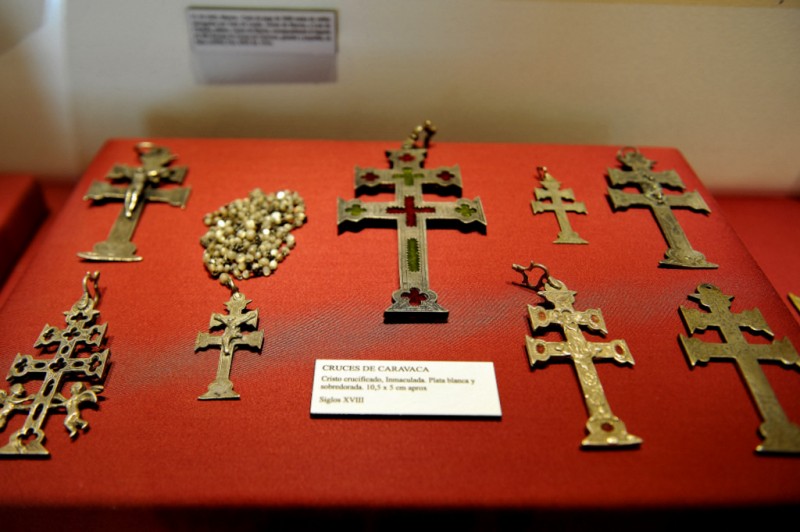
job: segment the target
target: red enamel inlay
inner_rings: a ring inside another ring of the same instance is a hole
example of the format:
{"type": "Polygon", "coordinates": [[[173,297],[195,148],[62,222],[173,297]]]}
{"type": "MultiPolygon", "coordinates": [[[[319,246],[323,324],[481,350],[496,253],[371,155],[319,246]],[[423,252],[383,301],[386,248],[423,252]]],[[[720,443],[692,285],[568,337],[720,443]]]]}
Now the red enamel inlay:
{"type": "Polygon", "coordinates": [[[437,177],[442,180],[447,181],[454,178],[455,176],[456,175],[446,170],[443,170],[443,171],[437,174],[437,177]]]}
{"type": "Polygon", "coordinates": [[[406,196],[404,200],[404,207],[388,207],[386,212],[392,214],[406,213],[406,225],[410,227],[415,227],[417,223],[416,213],[431,213],[435,212],[435,208],[431,207],[416,207],[415,205],[413,196],[406,196]]]}
{"type": "Polygon", "coordinates": [[[420,292],[418,288],[414,287],[408,292],[401,293],[402,297],[409,298],[409,304],[412,306],[418,306],[424,301],[428,299],[426,295],[420,292]]]}

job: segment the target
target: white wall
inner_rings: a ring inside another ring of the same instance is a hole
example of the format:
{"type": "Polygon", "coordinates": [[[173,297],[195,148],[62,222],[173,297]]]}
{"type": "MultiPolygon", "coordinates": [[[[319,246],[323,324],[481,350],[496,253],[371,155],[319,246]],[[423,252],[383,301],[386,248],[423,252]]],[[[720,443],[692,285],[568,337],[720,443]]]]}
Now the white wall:
{"type": "MultiPolygon", "coordinates": [[[[8,27],[28,28],[16,43],[0,42],[0,172],[29,172],[49,178],[77,178],[106,138],[128,136],[329,138],[399,140],[420,120],[430,117],[439,127],[438,141],[509,142],[670,146],[680,149],[707,185],[714,190],[800,191],[800,10],[796,1],[770,7],[622,2],[552,2],[540,0],[215,0],[207,2],[180,0],[0,0],[0,34],[8,27]],[[338,80],[332,84],[203,85],[194,80],[184,10],[189,5],[335,8],[339,11],[338,80]]],[[[531,170],[547,161],[531,161],[531,170]]]]}

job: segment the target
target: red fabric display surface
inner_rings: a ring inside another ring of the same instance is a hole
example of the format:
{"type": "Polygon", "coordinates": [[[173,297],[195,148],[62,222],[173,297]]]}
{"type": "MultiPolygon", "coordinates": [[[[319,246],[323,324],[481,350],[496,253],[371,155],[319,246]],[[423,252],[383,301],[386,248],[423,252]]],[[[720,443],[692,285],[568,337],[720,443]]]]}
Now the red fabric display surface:
{"type": "Polygon", "coordinates": [[[21,256],[30,240],[34,235],[47,214],[47,210],[40,187],[33,177],[29,175],[17,175],[7,174],[0,176],[0,186],[3,192],[0,196],[0,264],[0,286],[12,270],[16,262],[21,256]]]}
{"type": "MultiPolygon", "coordinates": [[[[185,210],[154,202],[146,205],[133,239],[143,260],[136,263],[86,263],[75,256],[106,237],[122,206],[118,200],[96,205],[82,199],[92,180],[102,180],[114,164],[138,164],[133,147],[139,139],[111,139],[96,156],[0,312],[0,371],[7,371],[16,353],[40,354],[32,346],[46,323],[63,327],[63,314],[79,297],[85,271],[100,270],[100,323],[107,323],[110,365],[99,407],[82,410],[91,428],[71,442],[57,413],[45,424],[49,460],[0,460],[2,483],[22,497],[0,501],[5,509],[52,508],[288,508],[604,510],[790,506],[800,502],[800,456],[757,456],[759,416],[733,361],[715,361],[691,369],[678,343],[678,334],[688,335],[677,308],[699,308],[689,297],[700,283],[711,283],[734,297],[733,312],[759,308],[778,340],[786,336],[800,349],[798,325],[681,154],[676,149],[640,147],[644,155],[656,161],[655,171],[676,169],[689,190],[698,190],[713,211],[707,215],[679,208],[674,211],[691,244],[720,268],[708,270],[658,268],[667,246],[649,210],[638,208],[612,213],[607,196],[607,167],[617,167],[617,147],[433,142],[425,167],[460,165],[464,198],[481,197],[487,220],[487,234],[428,229],[429,282],[450,314],[447,324],[384,324],[382,315],[398,285],[396,229],[380,228],[337,232],[337,198],[353,199],[354,166],[385,168],[384,150],[400,148],[398,142],[189,139],[147,139],[170,148],[189,169],[184,185],[193,188],[185,210]],[[222,312],[230,292],[208,276],[202,261],[203,215],[254,190],[296,189],[306,199],[308,222],[295,232],[297,246],[274,274],[237,283],[259,312],[264,344],[260,354],[241,350],[234,356],[232,376],[241,401],[197,401],[215,375],[219,351],[193,351],[197,333],[207,330],[210,314],[222,312]],[[502,419],[320,418],[309,413],[315,359],[493,361],[502,409],[502,419]],[[580,450],[587,414],[571,360],[529,368],[524,337],[531,334],[526,307],[544,302],[536,293],[511,284],[521,278],[511,267],[534,260],[547,265],[552,275],[577,292],[575,309],[601,309],[609,332],[605,340],[625,339],[636,363],[631,367],[605,361],[595,364],[612,409],[643,442],[640,448],[596,452],[580,450]],[[543,165],[588,208],[588,215],[569,214],[571,225],[589,245],[555,245],[558,228],[554,214],[531,214],[538,165],[543,165]]],[[[778,364],[761,364],[790,421],[800,422],[800,372],[778,364]]],[[[0,434],[2,445],[25,418],[17,413],[0,434]]],[[[705,333],[702,340],[719,341],[715,333],[705,333]]],[[[392,197],[365,195],[364,202],[392,197]]]]}

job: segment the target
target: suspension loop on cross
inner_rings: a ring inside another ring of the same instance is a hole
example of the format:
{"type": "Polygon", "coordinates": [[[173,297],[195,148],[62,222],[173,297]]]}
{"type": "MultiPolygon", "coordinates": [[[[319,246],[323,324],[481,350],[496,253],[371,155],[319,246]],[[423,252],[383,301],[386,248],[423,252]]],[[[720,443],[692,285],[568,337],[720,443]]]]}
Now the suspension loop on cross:
{"type": "Polygon", "coordinates": [[[141,156],[146,154],[150,152],[156,146],[151,142],[147,141],[143,141],[136,144],[134,148],[137,154],[137,155],[141,156]]]}
{"type": "Polygon", "coordinates": [[[548,268],[544,265],[536,262],[532,260],[528,266],[524,266],[516,264],[511,265],[513,269],[521,274],[523,278],[522,283],[514,283],[527,288],[537,291],[546,284],[557,290],[566,287],[563,283],[550,275],[548,268]],[[531,272],[536,269],[538,269],[543,272],[535,284],[532,284],[528,276],[528,272],[531,272]]]}
{"type": "Polygon", "coordinates": [[[98,270],[93,272],[87,272],[84,277],[82,282],[84,298],[87,303],[91,299],[93,306],[97,306],[100,296],[98,281],[100,273],[98,270]],[[89,284],[91,280],[91,285],[89,284]]]}
{"type": "Polygon", "coordinates": [[[238,293],[239,291],[238,287],[235,284],[232,276],[226,273],[219,274],[219,282],[224,286],[230,289],[232,295],[238,293]]]}
{"type": "Polygon", "coordinates": [[[650,170],[652,162],[642,155],[637,147],[626,146],[619,149],[617,153],[617,160],[632,169],[650,170]]]}
{"type": "Polygon", "coordinates": [[[540,180],[544,180],[548,174],[547,167],[543,166],[538,166],[537,169],[538,179],[540,180]]]}
{"type": "Polygon", "coordinates": [[[436,128],[430,120],[425,120],[424,124],[416,126],[414,129],[406,140],[404,141],[403,146],[404,149],[411,149],[417,147],[416,143],[419,139],[421,134],[425,132],[425,137],[423,141],[423,146],[426,150],[429,146],[431,137],[437,132],[436,128]]]}

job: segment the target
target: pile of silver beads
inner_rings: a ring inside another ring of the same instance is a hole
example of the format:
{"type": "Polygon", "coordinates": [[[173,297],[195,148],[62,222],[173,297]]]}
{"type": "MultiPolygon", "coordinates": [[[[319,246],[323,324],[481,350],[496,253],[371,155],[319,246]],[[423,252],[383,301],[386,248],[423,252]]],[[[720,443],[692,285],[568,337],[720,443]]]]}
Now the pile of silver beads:
{"type": "Polygon", "coordinates": [[[203,261],[208,272],[223,284],[229,284],[232,278],[242,280],[260,276],[269,276],[288,255],[296,243],[292,230],[301,227],[306,221],[305,204],[301,196],[295,191],[287,190],[267,194],[256,188],[245,198],[237,199],[204,216],[203,222],[209,229],[199,240],[204,249],[203,261]]]}

